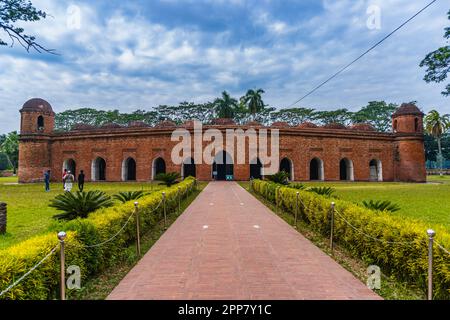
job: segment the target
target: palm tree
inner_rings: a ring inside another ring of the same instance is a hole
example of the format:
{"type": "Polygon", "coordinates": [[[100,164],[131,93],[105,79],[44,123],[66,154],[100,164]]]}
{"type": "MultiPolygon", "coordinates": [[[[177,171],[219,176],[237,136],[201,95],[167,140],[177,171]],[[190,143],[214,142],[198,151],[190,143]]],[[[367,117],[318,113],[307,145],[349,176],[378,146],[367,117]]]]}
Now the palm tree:
{"type": "Polygon", "coordinates": [[[427,132],[437,140],[438,146],[438,159],[440,171],[440,175],[443,176],[442,167],[442,161],[443,157],[442,156],[441,139],[442,137],[450,127],[450,115],[448,114],[440,115],[438,111],[432,110],[426,115],[425,120],[425,128],[427,132]]]}
{"type": "Polygon", "coordinates": [[[229,93],[226,91],[224,91],[221,98],[218,98],[214,101],[213,106],[215,111],[218,118],[234,118],[236,108],[237,108],[238,104],[237,100],[231,97],[229,93]]]}
{"type": "Polygon", "coordinates": [[[265,94],[264,90],[260,89],[255,90],[251,89],[247,91],[246,95],[241,98],[241,102],[245,105],[247,106],[248,112],[252,114],[254,120],[256,114],[264,109],[265,105],[262,99],[262,94],[265,94]]]}

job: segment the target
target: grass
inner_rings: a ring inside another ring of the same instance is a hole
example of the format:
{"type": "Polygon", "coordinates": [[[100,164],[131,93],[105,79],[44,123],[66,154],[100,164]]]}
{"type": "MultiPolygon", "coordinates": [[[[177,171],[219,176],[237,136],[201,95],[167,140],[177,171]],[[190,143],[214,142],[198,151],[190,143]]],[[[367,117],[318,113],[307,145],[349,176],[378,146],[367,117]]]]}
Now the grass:
{"type": "Polygon", "coordinates": [[[336,189],[335,195],[341,199],[350,201],[360,203],[364,200],[389,200],[399,205],[402,209],[392,214],[423,221],[431,227],[441,225],[450,231],[450,203],[449,199],[450,193],[450,177],[446,176],[442,178],[438,176],[428,177],[428,183],[424,184],[400,183],[376,183],[352,182],[348,183],[344,182],[309,182],[303,183],[307,186],[329,186],[336,189]]]}
{"type": "MultiPolygon", "coordinates": [[[[313,243],[325,253],[333,258],[337,262],[361,281],[366,284],[367,278],[367,269],[369,265],[360,259],[353,258],[348,250],[335,242],[333,255],[329,247],[329,239],[315,231],[305,222],[298,218],[297,225],[297,230],[304,236],[313,243]]],[[[374,290],[378,295],[387,300],[425,300],[425,295],[419,288],[410,284],[404,283],[382,274],[380,290],[374,290]]],[[[241,182],[240,185],[275,213],[277,208],[268,201],[250,190],[248,182],[241,182]]],[[[278,212],[278,216],[284,220],[289,224],[293,226],[295,224],[294,217],[291,213],[284,212],[278,212]]]]}
{"type": "MultiPolygon", "coordinates": [[[[7,233],[4,235],[0,235],[0,249],[2,249],[34,236],[57,228],[59,223],[52,218],[57,212],[55,209],[48,207],[49,201],[59,194],[63,192],[62,183],[52,183],[50,192],[44,192],[44,184],[22,184],[10,185],[10,183],[17,182],[17,178],[6,178],[2,177],[0,180],[0,202],[7,202],[7,233]]],[[[137,190],[156,191],[162,187],[155,183],[85,183],[85,191],[94,190],[101,190],[111,195],[120,191],[132,191],[137,190]]],[[[78,189],[74,184],[74,190],[78,189]]]]}
{"type": "MultiPolygon", "coordinates": [[[[69,291],[69,299],[74,300],[104,300],[136,264],[139,260],[136,253],[136,249],[135,245],[132,245],[125,249],[119,263],[98,275],[94,278],[82,283],[82,289],[78,291],[69,291]]],[[[146,253],[161,236],[165,232],[163,220],[162,220],[141,237],[141,250],[142,256],[146,253]]],[[[184,212],[187,207],[191,204],[200,193],[207,185],[209,183],[201,182],[198,185],[197,190],[181,202],[181,212],[184,212]]],[[[167,216],[168,228],[180,216],[172,213],[167,216]]]]}

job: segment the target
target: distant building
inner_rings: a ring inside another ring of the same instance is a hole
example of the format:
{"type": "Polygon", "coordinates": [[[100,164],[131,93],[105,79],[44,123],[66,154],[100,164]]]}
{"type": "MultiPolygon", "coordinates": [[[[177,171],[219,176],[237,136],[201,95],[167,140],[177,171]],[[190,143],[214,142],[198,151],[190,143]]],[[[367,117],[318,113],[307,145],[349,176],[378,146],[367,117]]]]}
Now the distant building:
{"type": "MultiPolygon", "coordinates": [[[[41,99],[31,99],[25,103],[20,111],[21,115],[20,149],[19,154],[19,181],[23,183],[33,182],[41,180],[45,170],[52,169],[54,179],[58,179],[64,168],[70,170],[76,177],[80,169],[85,171],[87,181],[150,181],[160,172],[180,172],[183,177],[191,175],[201,180],[248,180],[252,177],[259,178],[265,173],[258,158],[253,160],[254,164],[232,164],[237,155],[232,156],[223,151],[217,154],[227,160],[223,164],[194,164],[192,159],[186,159],[184,165],[175,165],[171,159],[172,148],[178,143],[171,141],[171,135],[176,125],[168,120],[154,127],[150,127],[141,122],[134,122],[125,127],[114,124],[108,124],[98,128],[83,124],[77,125],[71,132],[54,132],[54,113],[50,103],[41,99]]],[[[274,123],[271,128],[280,130],[280,169],[289,173],[291,180],[300,181],[316,180],[323,181],[391,181],[422,182],[426,181],[426,177],[422,113],[414,104],[403,104],[392,116],[392,133],[377,132],[368,124],[359,124],[349,127],[335,124],[319,127],[311,123],[304,123],[292,128],[286,123],[274,123]]],[[[204,126],[204,130],[214,128],[224,132],[227,128],[235,128],[260,130],[263,126],[254,122],[239,126],[229,119],[218,119],[212,125],[204,126]]],[[[182,126],[188,130],[193,130],[191,121],[182,126]]]]}

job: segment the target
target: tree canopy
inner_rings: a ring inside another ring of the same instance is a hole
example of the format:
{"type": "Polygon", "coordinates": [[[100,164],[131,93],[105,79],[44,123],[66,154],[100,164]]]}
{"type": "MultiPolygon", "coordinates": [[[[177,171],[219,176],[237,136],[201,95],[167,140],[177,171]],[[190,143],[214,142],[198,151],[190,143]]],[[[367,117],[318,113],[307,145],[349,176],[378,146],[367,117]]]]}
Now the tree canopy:
{"type": "MultiPolygon", "coordinates": [[[[436,50],[428,54],[420,64],[420,67],[426,67],[426,73],[424,79],[427,83],[433,82],[440,83],[447,79],[447,76],[450,70],[450,46],[447,45],[439,48],[436,50]]],[[[441,92],[445,96],[450,96],[450,84],[447,84],[445,90],[441,92]]],[[[446,27],[444,36],[448,41],[450,38],[450,27],[446,27]]],[[[450,21],[450,12],[449,10],[448,15],[450,21]]]]}
{"type": "Polygon", "coordinates": [[[7,37],[6,39],[0,37],[0,46],[13,46],[17,43],[23,47],[28,52],[32,49],[40,53],[42,52],[55,53],[54,49],[48,49],[36,42],[36,37],[25,32],[24,28],[16,26],[18,22],[33,22],[38,21],[47,17],[46,12],[36,9],[29,0],[0,0],[0,30],[2,30],[7,37]]]}

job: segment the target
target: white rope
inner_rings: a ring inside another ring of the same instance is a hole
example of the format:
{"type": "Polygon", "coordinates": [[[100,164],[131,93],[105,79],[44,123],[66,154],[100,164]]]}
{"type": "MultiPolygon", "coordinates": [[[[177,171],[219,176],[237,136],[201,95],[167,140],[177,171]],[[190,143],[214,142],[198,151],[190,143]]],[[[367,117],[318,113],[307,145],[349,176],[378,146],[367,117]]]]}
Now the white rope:
{"type": "Polygon", "coordinates": [[[450,252],[441,245],[436,241],[435,240],[436,245],[442,250],[446,253],[450,255],[450,252]]]}
{"type": "Polygon", "coordinates": [[[336,210],[335,209],[335,213],[340,217],[352,228],[356,231],[360,233],[368,238],[382,243],[393,244],[411,244],[416,243],[413,241],[397,242],[382,240],[371,236],[365,233],[356,227],[354,226],[349,222],[336,210]]]}
{"type": "Polygon", "coordinates": [[[23,275],[16,281],[0,293],[0,297],[7,293],[9,291],[16,286],[24,279],[30,274],[37,268],[46,260],[55,252],[59,245],[57,245],[39,262],[34,266],[26,273],[23,275]]]}

